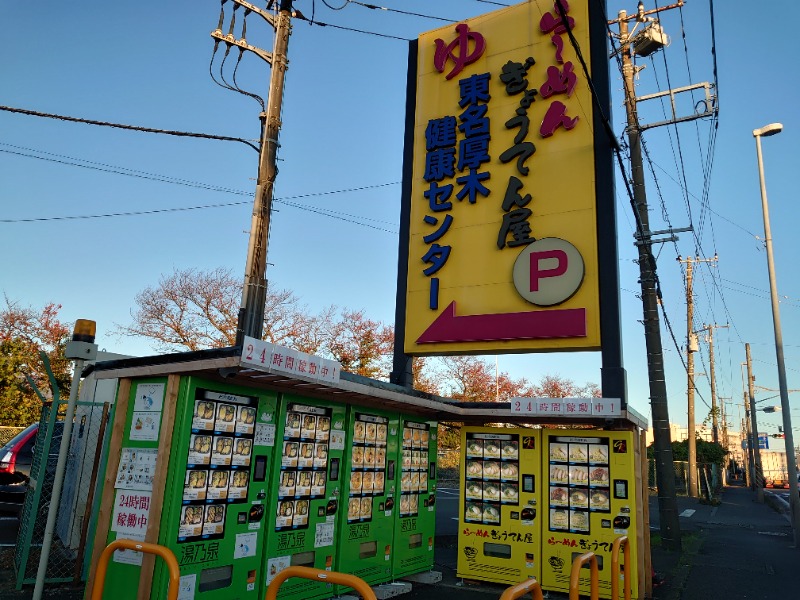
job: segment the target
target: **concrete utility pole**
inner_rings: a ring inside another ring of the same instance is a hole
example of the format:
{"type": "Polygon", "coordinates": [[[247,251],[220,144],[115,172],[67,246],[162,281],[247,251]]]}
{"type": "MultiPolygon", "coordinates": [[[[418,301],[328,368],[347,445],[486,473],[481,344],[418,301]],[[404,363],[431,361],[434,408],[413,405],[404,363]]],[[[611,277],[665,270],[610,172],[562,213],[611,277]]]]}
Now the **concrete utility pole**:
{"type": "MultiPolygon", "coordinates": [[[[655,276],[655,260],[651,251],[652,243],[644,179],[642,152],[636,102],[631,42],[626,11],[620,11],[618,16],[627,120],[627,130],[630,154],[635,210],[640,227],[638,243],[638,249],[643,310],[654,437],[654,449],[661,535],[663,544],[667,549],[680,550],[682,542],[678,515],[666,388],[655,276]]],[[[644,21],[644,10],[640,7],[639,14],[629,18],[644,21]]]]}
{"type": "Polygon", "coordinates": [[[275,44],[271,54],[248,44],[245,38],[234,39],[232,35],[225,35],[219,29],[210,34],[216,39],[254,53],[272,66],[268,100],[266,112],[261,114],[262,130],[258,172],[250,232],[241,305],[239,311],[236,335],[236,345],[241,345],[245,336],[262,339],[267,282],[266,278],[267,254],[271,207],[275,180],[278,172],[276,160],[285,74],[288,67],[287,51],[291,28],[292,0],[280,0],[278,15],[275,17],[243,0],[232,0],[235,4],[258,14],[275,28],[275,44]]]}
{"type": "MultiPolygon", "coordinates": [[[[695,407],[694,353],[697,349],[696,336],[693,330],[693,316],[694,312],[693,293],[693,266],[694,260],[691,256],[686,258],[687,316],[687,377],[688,381],[687,398],[688,408],[687,413],[688,425],[687,440],[688,454],[687,491],[689,496],[694,498],[698,497],[697,482],[696,424],[695,407]]],[[[679,261],[684,262],[679,257],[679,261]]]]}
{"type": "Polygon", "coordinates": [[[753,465],[752,448],[750,433],[749,412],[747,409],[747,395],[744,391],[743,398],[743,406],[745,410],[745,419],[742,420],[742,427],[743,435],[740,440],[744,442],[744,445],[743,457],[745,462],[745,473],[746,485],[752,489],[753,485],[753,476],[752,469],[753,465]]]}
{"type": "Polygon", "coordinates": [[[747,376],[747,392],[749,400],[751,427],[751,434],[754,457],[754,479],[758,502],[764,503],[764,478],[759,445],[757,420],[754,393],[754,377],[752,374],[752,366],[750,348],[749,342],[745,344],[746,354],[747,376]]]}
{"type": "Polygon", "coordinates": [[[709,355],[710,369],[710,378],[712,409],[712,438],[715,443],[719,443],[719,410],[717,404],[714,355],[713,336],[713,330],[716,328],[727,328],[729,325],[705,325],[702,329],[708,332],[709,355]]]}

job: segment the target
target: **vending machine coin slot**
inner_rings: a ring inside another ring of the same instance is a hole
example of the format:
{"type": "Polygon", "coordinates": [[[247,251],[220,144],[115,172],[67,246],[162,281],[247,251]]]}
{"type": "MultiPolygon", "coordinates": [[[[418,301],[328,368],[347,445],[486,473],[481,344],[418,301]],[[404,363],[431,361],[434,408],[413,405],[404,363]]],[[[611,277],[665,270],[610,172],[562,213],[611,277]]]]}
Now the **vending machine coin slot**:
{"type": "Polygon", "coordinates": [[[198,588],[199,592],[206,592],[225,588],[230,586],[232,582],[233,570],[233,565],[225,565],[225,566],[203,569],[200,573],[198,588]]]}
{"type": "Polygon", "coordinates": [[[491,557],[505,559],[510,559],[512,555],[512,550],[510,545],[503,544],[489,543],[484,543],[484,555],[491,557]]]}
{"type": "Polygon", "coordinates": [[[339,477],[340,459],[338,458],[332,458],[330,462],[330,474],[329,476],[331,481],[338,481],[339,477]]]}
{"type": "Polygon", "coordinates": [[[394,460],[390,460],[389,462],[388,460],[387,471],[387,480],[393,480],[395,476],[395,462],[394,460]]]}
{"type": "Polygon", "coordinates": [[[429,480],[435,480],[436,478],[436,463],[432,461],[429,465],[429,480]]]}

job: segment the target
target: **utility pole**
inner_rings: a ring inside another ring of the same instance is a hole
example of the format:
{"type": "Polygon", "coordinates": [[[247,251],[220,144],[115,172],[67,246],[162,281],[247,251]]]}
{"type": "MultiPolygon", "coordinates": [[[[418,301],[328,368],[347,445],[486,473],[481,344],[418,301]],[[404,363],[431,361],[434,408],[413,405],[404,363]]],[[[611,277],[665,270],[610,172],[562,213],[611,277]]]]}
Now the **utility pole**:
{"type": "Polygon", "coordinates": [[[687,314],[687,375],[688,383],[687,396],[688,408],[687,412],[688,426],[687,442],[688,450],[687,489],[689,497],[698,498],[697,479],[696,428],[695,409],[694,353],[697,349],[696,336],[693,330],[693,316],[694,312],[693,293],[693,269],[694,259],[690,256],[684,261],[678,256],[679,262],[686,262],[687,314]]]}
{"type": "Polygon", "coordinates": [[[266,277],[268,240],[274,185],[278,170],[276,160],[285,74],[288,67],[287,51],[291,28],[292,0],[281,0],[277,17],[243,0],[232,0],[234,4],[258,14],[275,28],[275,41],[272,54],[248,44],[245,38],[235,39],[232,34],[224,35],[220,28],[210,33],[215,39],[254,53],[271,65],[271,71],[268,101],[266,111],[260,115],[262,122],[260,151],[257,180],[251,224],[242,297],[238,318],[235,345],[242,345],[245,336],[262,339],[267,283],[266,277]]]}
{"type": "MultiPolygon", "coordinates": [[[[728,430],[727,417],[726,400],[732,400],[732,397],[719,397],[721,410],[722,426],[722,444],[726,452],[729,452],[730,446],[728,430]]],[[[730,463],[730,458],[728,461],[728,466],[730,463]]]]}
{"type": "Polygon", "coordinates": [[[751,418],[751,432],[754,456],[754,478],[758,502],[764,503],[764,483],[763,472],[758,437],[758,431],[754,391],[754,377],[752,374],[752,366],[750,348],[749,342],[745,344],[746,354],[747,378],[749,403],[751,418]]]}
{"type": "Polygon", "coordinates": [[[752,457],[752,453],[750,440],[749,413],[747,410],[747,398],[746,391],[743,395],[743,399],[746,419],[743,419],[741,425],[743,434],[740,440],[744,442],[744,448],[743,452],[745,481],[746,486],[751,487],[752,485],[752,473],[751,471],[753,462],[752,457]]]}
{"type": "Polygon", "coordinates": [[[651,251],[652,243],[644,179],[642,152],[634,83],[634,68],[632,60],[632,41],[629,33],[628,20],[647,21],[641,3],[638,14],[628,17],[626,11],[620,11],[618,16],[627,121],[627,131],[630,150],[631,170],[635,211],[639,227],[638,251],[645,335],[654,437],[654,449],[661,535],[663,546],[676,551],[681,549],[681,534],[677,508],[673,457],[670,435],[670,429],[656,287],[655,260],[651,251]]]}
{"type": "Polygon", "coordinates": [[[719,412],[717,404],[715,372],[714,350],[713,341],[713,330],[716,328],[727,328],[729,325],[705,325],[702,329],[708,332],[709,355],[710,367],[710,378],[712,409],[712,438],[715,443],[719,443],[719,412]]]}

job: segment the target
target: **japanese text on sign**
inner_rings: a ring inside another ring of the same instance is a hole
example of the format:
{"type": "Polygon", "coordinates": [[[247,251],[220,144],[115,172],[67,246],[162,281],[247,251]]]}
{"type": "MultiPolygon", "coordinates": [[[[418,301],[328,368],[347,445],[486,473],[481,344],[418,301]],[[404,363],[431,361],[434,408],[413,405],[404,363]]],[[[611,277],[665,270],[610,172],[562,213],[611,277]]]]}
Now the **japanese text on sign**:
{"type": "Polygon", "coordinates": [[[332,382],[338,381],[340,377],[341,365],[336,361],[319,357],[269,343],[255,338],[245,337],[240,360],[241,365],[263,371],[286,373],[321,381],[332,382]]]}
{"type": "Polygon", "coordinates": [[[621,416],[621,401],[617,398],[518,398],[511,398],[511,414],[522,414],[543,416],[566,417],[615,416],[621,416]]]}
{"type": "Polygon", "coordinates": [[[120,534],[141,534],[146,532],[148,523],[151,498],[151,492],[132,492],[125,490],[117,490],[112,519],[111,529],[120,534]]]}

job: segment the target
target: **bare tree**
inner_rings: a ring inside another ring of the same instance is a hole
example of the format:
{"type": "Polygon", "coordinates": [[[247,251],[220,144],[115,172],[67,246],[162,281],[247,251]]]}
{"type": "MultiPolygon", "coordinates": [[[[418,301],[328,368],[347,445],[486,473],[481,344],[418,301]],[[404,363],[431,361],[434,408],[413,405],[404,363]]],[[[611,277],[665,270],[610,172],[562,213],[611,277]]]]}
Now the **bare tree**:
{"type": "MultiPolygon", "coordinates": [[[[135,296],[136,309],[131,312],[132,324],[116,327],[119,335],[147,337],[153,340],[155,348],[162,351],[196,350],[234,345],[241,294],[241,277],[235,277],[229,269],[218,268],[208,271],[192,269],[174,270],[172,274],[161,277],[158,285],[147,288],[135,296]]],[[[282,343],[292,338],[297,329],[297,321],[302,312],[293,293],[287,290],[268,290],[265,310],[264,339],[275,343],[282,343]]]]}

